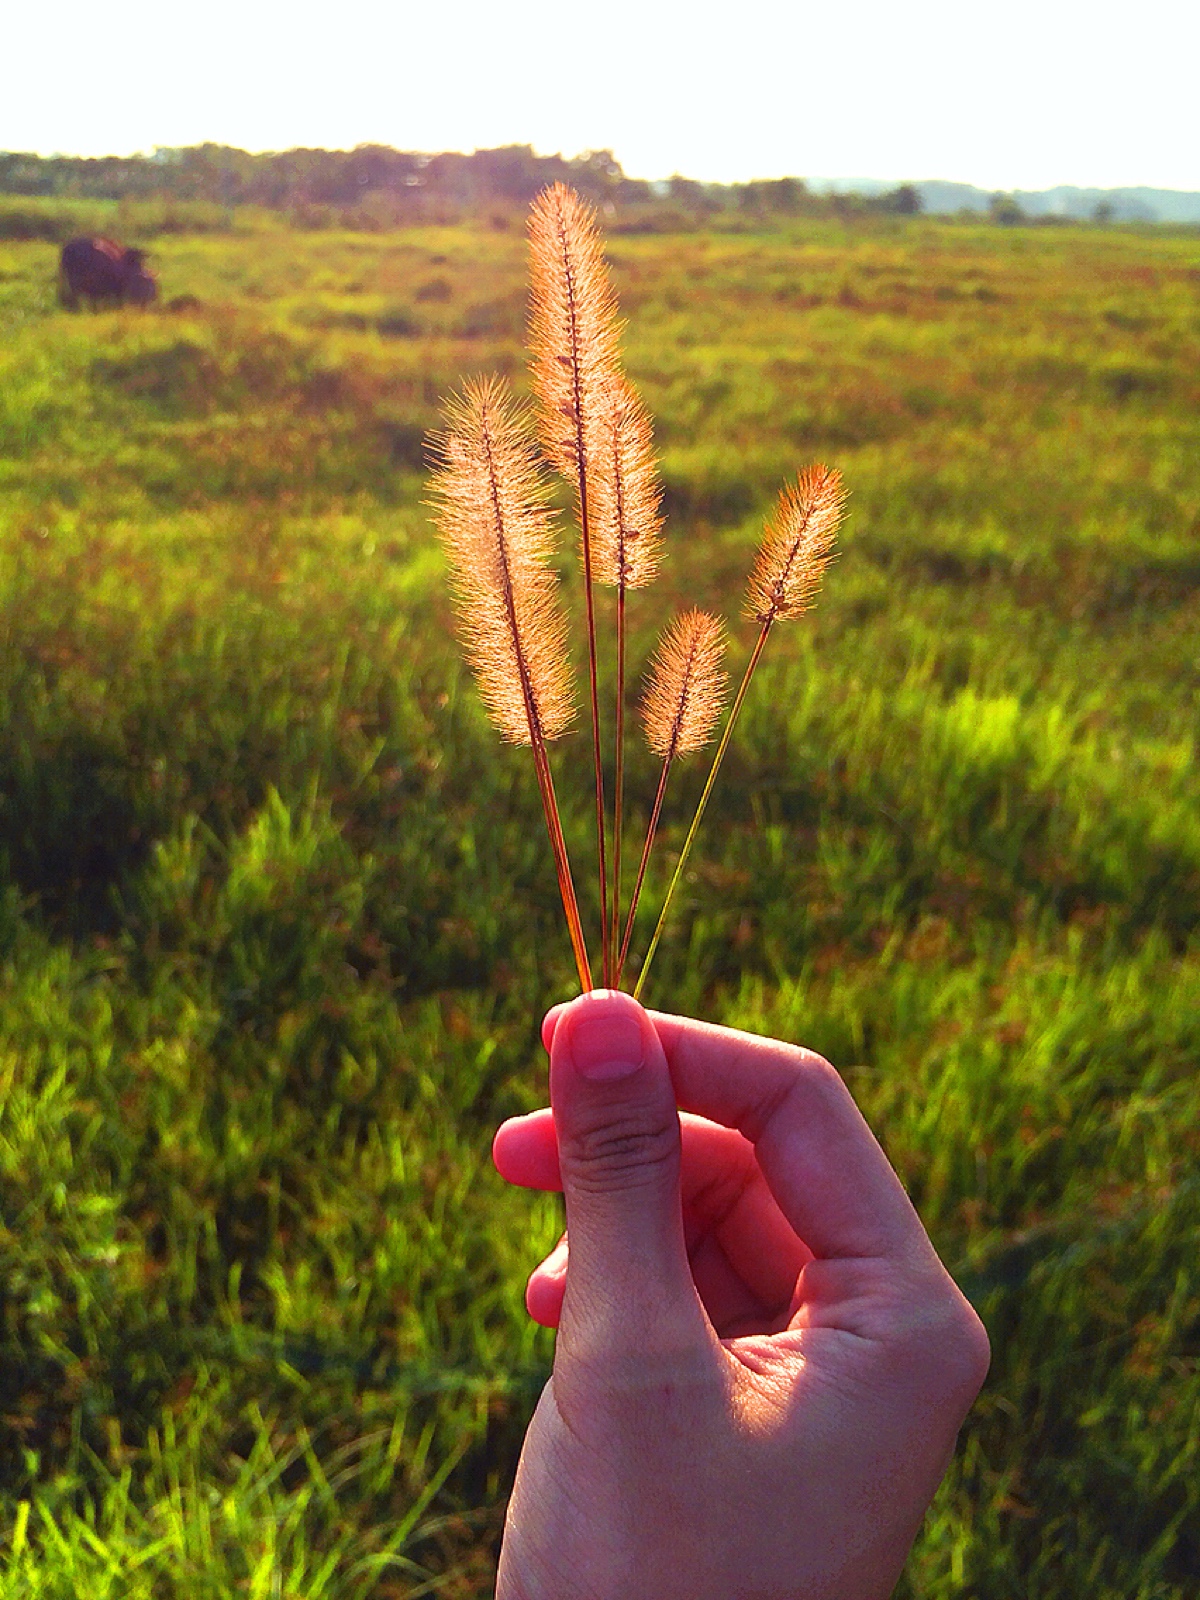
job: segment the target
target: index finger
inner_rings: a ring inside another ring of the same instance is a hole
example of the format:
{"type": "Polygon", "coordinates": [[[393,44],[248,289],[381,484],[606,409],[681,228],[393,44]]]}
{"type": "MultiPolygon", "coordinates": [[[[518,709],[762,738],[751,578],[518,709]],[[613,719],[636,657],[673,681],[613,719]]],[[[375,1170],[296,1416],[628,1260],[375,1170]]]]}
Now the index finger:
{"type": "Polygon", "coordinates": [[[649,1014],[664,1048],[680,1108],[737,1129],[754,1144],[759,1165],[776,1202],[801,1240],[821,1259],[928,1256],[933,1249],[908,1196],[835,1069],[816,1053],[783,1042],[653,1011],[649,1014]]]}

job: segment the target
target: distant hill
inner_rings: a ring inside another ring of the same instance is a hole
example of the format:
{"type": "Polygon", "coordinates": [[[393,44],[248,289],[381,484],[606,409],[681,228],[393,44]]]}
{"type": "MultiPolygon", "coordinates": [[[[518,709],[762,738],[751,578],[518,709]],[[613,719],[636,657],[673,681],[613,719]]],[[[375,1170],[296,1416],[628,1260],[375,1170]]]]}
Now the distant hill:
{"type": "MultiPolygon", "coordinates": [[[[1039,191],[1014,190],[1010,196],[1028,216],[1050,215],[1076,219],[1092,219],[1099,213],[1115,221],[1200,223],[1200,193],[1140,186],[1106,189],[1062,185],[1039,191]]],[[[994,193],[971,185],[940,180],[913,181],[926,213],[943,214],[964,211],[987,212],[994,193]]],[[[814,192],[876,195],[895,189],[895,183],[871,178],[852,177],[848,178],[807,178],[807,187],[814,192]]]]}

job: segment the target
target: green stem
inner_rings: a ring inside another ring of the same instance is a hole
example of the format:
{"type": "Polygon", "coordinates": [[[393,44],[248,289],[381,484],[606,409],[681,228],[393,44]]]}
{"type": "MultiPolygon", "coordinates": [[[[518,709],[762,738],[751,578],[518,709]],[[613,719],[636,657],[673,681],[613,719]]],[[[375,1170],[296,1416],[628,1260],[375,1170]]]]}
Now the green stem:
{"type": "Polygon", "coordinates": [[[633,992],[635,1000],[640,998],[651,963],[663,933],[672,901],[683,872],[744,701],[752,677],[762,653],[774,619],[773,615],[764,622],[733,704],[692,821],[669,885],[660,916],[633,992]]]}

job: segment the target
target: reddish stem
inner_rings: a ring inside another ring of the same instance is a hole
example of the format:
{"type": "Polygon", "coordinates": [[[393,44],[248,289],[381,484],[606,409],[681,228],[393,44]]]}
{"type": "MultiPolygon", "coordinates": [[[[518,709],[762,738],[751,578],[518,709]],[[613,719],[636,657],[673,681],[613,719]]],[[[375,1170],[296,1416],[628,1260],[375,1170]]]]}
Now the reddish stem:
{"type": "Polygon", "coordinates": [[[615,986],[619,988],[631,938],[642,886],[658,825],[667,786],[672,757],[669,753],[664,761],[635,883],[624,934],[616,967],[615,986]]]}

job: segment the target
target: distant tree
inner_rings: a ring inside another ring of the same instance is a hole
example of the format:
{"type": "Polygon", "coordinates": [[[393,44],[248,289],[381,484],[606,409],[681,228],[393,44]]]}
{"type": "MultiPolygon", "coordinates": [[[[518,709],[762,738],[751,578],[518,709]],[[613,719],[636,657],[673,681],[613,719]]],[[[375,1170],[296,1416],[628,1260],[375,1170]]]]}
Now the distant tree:
{"type": "Polygon", "coordinates": [[[45,161],[36,155],[10,152],[0,153],[0,192],[13,195],[32,196],[50,195],[54,193],[53,178],[45,161]]]}
{"type": "Polygon", "coordinates": [[[891,214],[911,216],[919,214],[923,208],[922,198],[916,187],[911,184],[903,184],[878,196],[873,203],[872,209],[878,209],[891,214]]]}
{"type": "Polygon", "coordinates": [[[1101,201],[1093,208],[1092,219],[1098,225],[1107,225],[1113,221],[1115,214],[1113,205],[1106,201],[1101,201]]]}
{"type": "Polygon", "coordinates": [[[628,183],[621,167],[610,149],[586,151],[568,162],[569,180],[579,191],[595,198],[602,196],[609,198],[617,196],[628,183]]]}
{"type": "Polygon", "coordinates": [[[803,210],[808,196],[807,187],[803,180],[795,177],[787,176],[777,179],[770,185],[772,208],[786,214],[794,214],[803,210]]]}
{"type": "Polygon", "coordinates": [[[1020,205],[1012,195],[1002,192],[992,194],[989,203],[989,215],[992,221],[1001,225],[1008,226],[1019,224],[1028,220],[1020,205]]]}
{"type": "Polygon", "coordinates": [[[695,215],[712,214],[722,209],[723,205],[721,186],[703,184],[676,174],[670,178],[668,192],[671,200],[695,215]]]}
{"type": "Polygon", "coordinates": [[[655,199],[651,184],[647,180],[633,179],[623,177],[612,192],[612,199],[619,205],[627,205],[632,206],[649,204],[655,199]]]}
{"type": "Polygon", "coordinates": [[[753,180],[747,183],[734,185],[727,191],[736,209],[757,215],[768,214],[795,215],[804,211],[811,197],[803,180],[792,176],[771,180],[753,180]]]}
{"type": "Polygon", "coordinates": [[[703,201],[704,192],[701,183],[676,174],[669,179],[668,192],[672,199],[688,205],[699,206],[703,201]]]}

